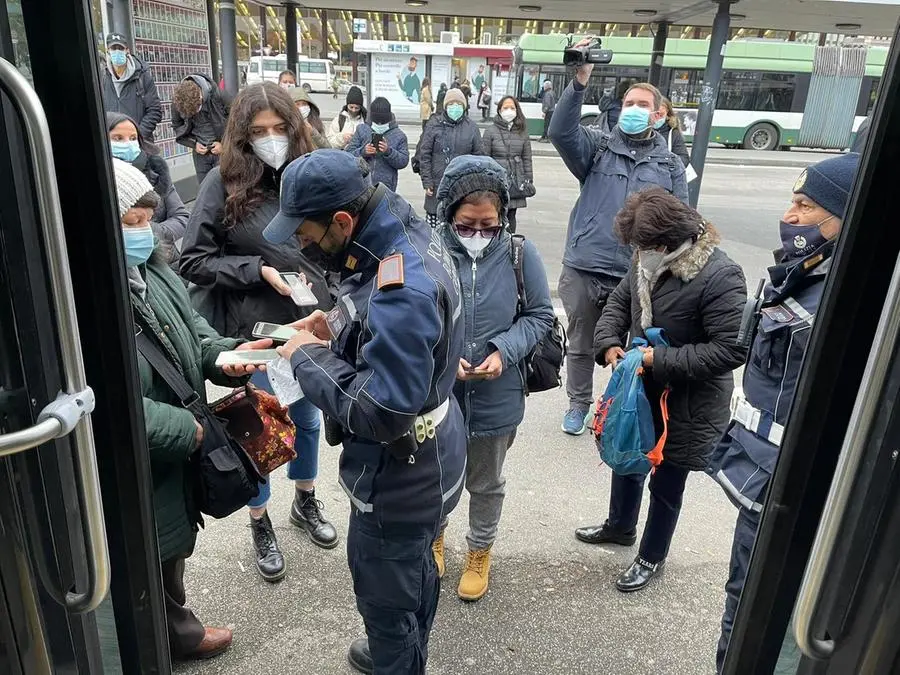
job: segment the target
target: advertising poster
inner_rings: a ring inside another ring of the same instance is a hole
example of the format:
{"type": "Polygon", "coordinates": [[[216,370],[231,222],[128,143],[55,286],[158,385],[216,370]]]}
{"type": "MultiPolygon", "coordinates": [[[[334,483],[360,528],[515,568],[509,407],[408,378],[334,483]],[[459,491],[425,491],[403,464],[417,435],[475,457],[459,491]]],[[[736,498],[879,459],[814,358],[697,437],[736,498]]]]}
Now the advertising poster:
{"type": "Polygon", "coordinates": [[[447,56],[433,56],[431,70],[432,74],[431,78],[433,94],[435,96],[442,83],[449,88],[452,83],[451,70],[451,57],[447,56]]]}
{"type": "Polygon", "coordinates": [[[422,83],[425,77],[425,57],[406,53],[382,53],[373,55],[373,72],[371,76],[371,86],[372,98],[382,96],[390,101],[393,113],[399,118],[402,113],[418,113],[422,83]]]}

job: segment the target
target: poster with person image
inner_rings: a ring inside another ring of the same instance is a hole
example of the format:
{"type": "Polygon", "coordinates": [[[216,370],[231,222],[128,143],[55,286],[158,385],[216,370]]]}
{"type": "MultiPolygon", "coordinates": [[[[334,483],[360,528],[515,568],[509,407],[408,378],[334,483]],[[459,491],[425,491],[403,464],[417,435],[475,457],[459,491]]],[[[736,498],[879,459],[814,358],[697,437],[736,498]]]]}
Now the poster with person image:
{"type": "Polygon", "coordinates": [[[422,82],[425,78],[425,58],[405,53],[383,53],[373,54],[372,63],[371,98],[384,97],[390,101],[394,114],[399,117],[401,113],[418,113],[422,86],[422,82]]]}

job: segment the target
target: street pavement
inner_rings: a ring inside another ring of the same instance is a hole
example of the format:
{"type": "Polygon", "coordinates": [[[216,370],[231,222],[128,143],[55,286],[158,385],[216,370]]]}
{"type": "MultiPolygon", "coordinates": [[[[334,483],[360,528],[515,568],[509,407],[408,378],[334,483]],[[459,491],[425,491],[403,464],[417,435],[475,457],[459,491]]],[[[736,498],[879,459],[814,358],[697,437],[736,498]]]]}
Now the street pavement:
{"type": "MultiPolygon", "coordinates": [[[[430,648],[429,671],[432,675],[570,675],[712,675],[733,527],[737,513],[716,485],[702,473],[690,475],[681,518],[663,575],[642,592],[626,596],[614,590],[614,580],[636,554],[636,548],[594,547],[575,541],[573,528],[603,522],[609,498],[610,471],[601,465],[591,437],[566,437],[558,428],[567,405],[564,393],[558,390],[533,395],[507,463],[507,498],[497,540],[489,594],[477,604],[464,604],[454,594],[465,554],[467,496],[454,513],[447,531],[448,565],[430,648]]],[[[246,512],[208,523],[188,564],[186,578],[188,603],[206,624],[234,627],[235,646],[225,655],[205,663],[178,666],[182,675],[310,674],[341,675],[353,672],[346,664],[346,646],[364,630],[356,610],[343,544],[331,551],[318,550],[287,520],[293,491],[283,469],[275,474],[270,512],[290,568],[284,581],[271,586],[256,575],[246,512]]],[[[771,250],[779,246],[778,225],[799,168],[716,166],[707,171],[699,211],[721,231],[723,249],[741,265],[751,287],[772,261],[771,250]]],[[[537,243],[554,289],[559,273],[569,211],[578,194],[578,185],[557,157],[535,159],[537,195],[519,215],[520,231],[537,243]]],[[[337,484],[338,451],[321,443],[318,493],[344,541],[349,510],[348,501],[337,484]]],[[[417,177],[408,170],[401,173],[400,192],[420,210],[423,196],[417,177]]],[[[607,373],[597,371],[595,392],[600,393],[607,373]]]]}

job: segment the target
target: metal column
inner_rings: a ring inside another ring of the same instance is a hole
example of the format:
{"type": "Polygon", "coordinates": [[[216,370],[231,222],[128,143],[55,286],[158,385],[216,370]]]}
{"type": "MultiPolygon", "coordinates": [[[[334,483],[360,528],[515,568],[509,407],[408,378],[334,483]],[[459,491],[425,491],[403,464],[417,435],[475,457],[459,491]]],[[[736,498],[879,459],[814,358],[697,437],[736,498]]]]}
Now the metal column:
{"type": "Polygon", "coordinates": [[[125,36],[129,44],[130,50],[134,47],[132,31],[132,23],[131,0],[111,0],[109,7],[109,16],[111,24],[110,28],[111,32],[119,33],[125,36]]]}
{"type": "Polygon", "coordinates": [[[663,62],[670,24],[667,22],[662,22],[657,25],[652,48],[649,76],[649,83],[660,89],[660,84],[663,62]]]}
{"type": "Polygon", "coordinates": [[[285,7],[286,57],[287,55],[287,69],[296,74],[297,70],[298,50],[297,20],[296,11],[296,6],[288,3],[285,7]]]}
{"type": "Polygon", "coordinates": [[[239,83],[237,60],[236,23],[235,5],[233,0],[219,0],[219,30],[221,45],[221,57],[226,91],[233,96],[237,95],[239,83]]]}
{"type": "Polygon", "coordinates": [[[218,33],[217,27],[215,5],[215,0],[206,0],[207,12],[208,28],[210,57],[212,77],[214,81],[218,83],[221,77],[221,73],[219,63],[219,53],[217,33],[218,33]]]}
{"type": "Polygon", "coordinates": [[[320,58],[327,59],[330,44],[329,40],[328,19],[329,21],[328,12],[325,8],[320,11],[321,17],[321,36],[322,44],[320,58]]]}
{"type": "Polygon", "coordinates": [[[267,13],[265,6],[260,6],[259,9],[260,44],[260,55],[265,55],[265,48],[268,44],[267,13]]]}
{"type": "Polygon", "coordinates": [[[730,21],[730,8],[735,0],[720,0],[713,24],[696,127],[692,142],[691,163],[698,177],[689,184],[689,202],[695,209],[698,203],[714,112],[720,86],[725,46],[729,35],[730,21]]]}

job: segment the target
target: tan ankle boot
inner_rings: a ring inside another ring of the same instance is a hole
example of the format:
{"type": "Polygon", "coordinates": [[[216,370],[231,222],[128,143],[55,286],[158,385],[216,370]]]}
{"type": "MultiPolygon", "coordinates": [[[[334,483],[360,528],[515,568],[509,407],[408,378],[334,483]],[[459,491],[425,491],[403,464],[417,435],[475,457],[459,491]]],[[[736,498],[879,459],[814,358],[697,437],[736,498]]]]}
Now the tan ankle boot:
{"type": "Polygon", "coordinates": [[[467,552],[466,566],[458,587],[458,595],[462,600],[473,601],[481,599],[486,593],[488,589],[491,555],[490,548],[486,549],[467,552]]]}
{"type": "Polygon", "coordinates": [[[432,550],[434,559],[437,566],[438,577],[443,578],[445,571],[444,539],[444,532],[442,531],[436,540],[432,543],[432,550]]]}

